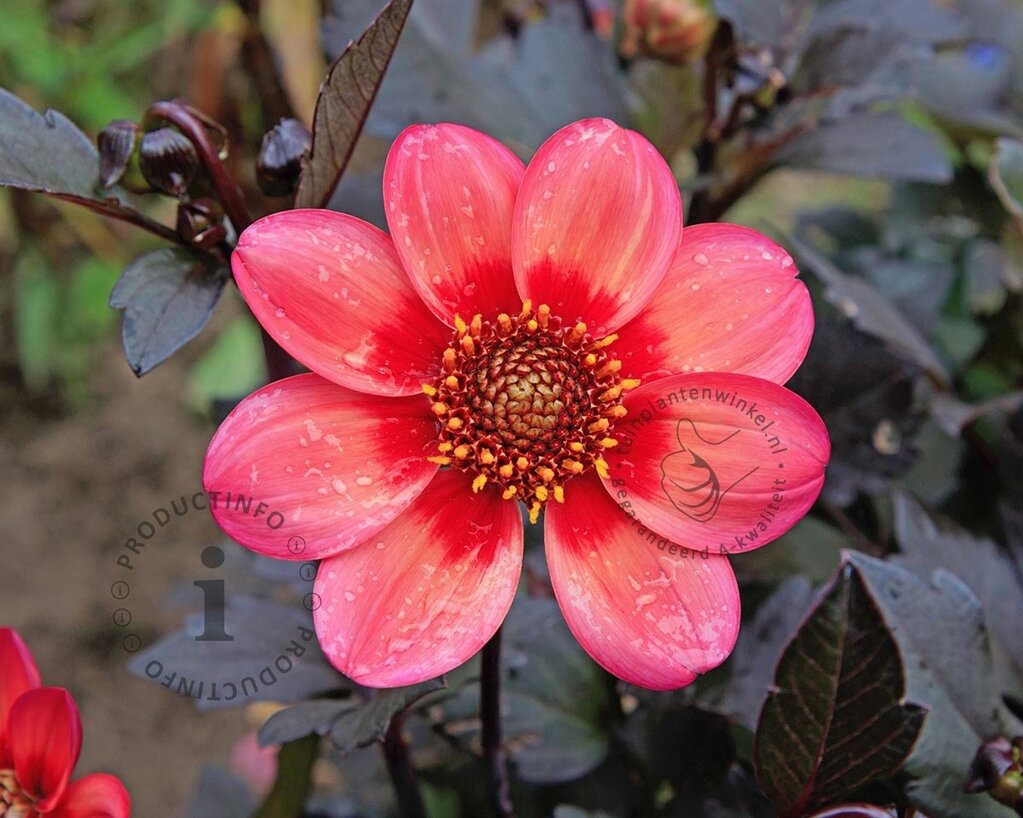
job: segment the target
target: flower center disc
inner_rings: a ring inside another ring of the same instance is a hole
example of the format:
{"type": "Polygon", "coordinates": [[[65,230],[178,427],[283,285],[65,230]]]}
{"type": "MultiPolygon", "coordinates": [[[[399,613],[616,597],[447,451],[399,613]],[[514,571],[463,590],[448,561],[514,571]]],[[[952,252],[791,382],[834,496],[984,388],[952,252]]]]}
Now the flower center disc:
{"type": "Polygon", "coordinates": [[[534,523],[544,502],[549,498],[564,502],[564,481],[593,467],[604,477],[608,471],[602,453],[618,442],[608,435],[616,421],[627,413],[620,400],[624,390],[636,387],[640,381],[620,378],[621,361],[612,359],[605,350],[618,336],[593,339],[582,322],[568,328],[542,304],[534,313],[528,300],[517,317],[502,313],[491,323],[477,314],[468,325],[456,315],[454,339],[443,354],[443,372],[435,383],[423,385],[441,425],[438,443],[439,455],[430,460],[475,474],[474,492],[492,481],[502,488],[505,499],[520,499],[528,505],[534,523]]]}
{"type": "Polygon", "coordinates": [[[0,818],[22,818],[32,814],[33,802],[25,795],[21,791],[13,770],[3,768],[0,772],[0,818]]]}

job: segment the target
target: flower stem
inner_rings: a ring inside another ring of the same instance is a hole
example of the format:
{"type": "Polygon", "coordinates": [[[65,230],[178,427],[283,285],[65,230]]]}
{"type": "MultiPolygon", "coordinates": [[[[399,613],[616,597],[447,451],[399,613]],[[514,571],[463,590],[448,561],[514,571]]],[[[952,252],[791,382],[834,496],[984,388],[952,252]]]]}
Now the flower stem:
{"type": "Polygon", "coordinates": [[[402,733],[406,711],[401,711],[393,716],[384,737],[383,748],[387,767],[395,793],[399,815],[403,818],[426,818],[427,814],[415,771],[412,765],[408,745],[402,733]]]}
{"type": "MultiPolygon", "coordinates": [[[[188,138],[195,148],[228,218],[238,234],[250,225],[252,220],[241,189],[222,161],[218,150],[211,140],[201,114],[182,102],[173,100],[154,102],[147,111],[147,118],[161,119],[174,125],[188,138]]],[[[261,336],[269,381],[276,381],[296,373],[297,369],[294,361],[262,327],[261,336]]]]}
{"type": "Polygon", "coordinates": [[[502,741],[500,703],[501,671],[501,631],[499,628],[482,649],[481,658],[481,685],[480,708],[482,728],[482,746],[490,777],[492,801],[496,814],[501,818],[514,818],[514,810],[511,799],[506,756],[502,741]]]}

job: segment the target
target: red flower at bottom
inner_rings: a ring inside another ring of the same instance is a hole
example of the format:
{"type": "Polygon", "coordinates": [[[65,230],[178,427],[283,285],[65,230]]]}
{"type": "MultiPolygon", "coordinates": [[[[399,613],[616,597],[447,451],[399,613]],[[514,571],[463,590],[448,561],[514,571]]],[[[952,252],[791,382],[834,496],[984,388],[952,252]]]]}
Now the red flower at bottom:
{"type": "Polygon", "coordinates": [[[504,146],[484,134],[458,125],[414,126],[401,134],[386,159],[383,195],[390,236],[357,218],[325,210],[293,210],[262,218],[242,233],[232,260],[238,288],[267,332],[313,372],[271,384],[245,399],[220,427],[208,450],[203,479],[216,520],[231,537],[256,552],[285,559],[320,560],[314,625],[332,664],[363,685],[412,685],[463,663],[494,634],[512,603],[521,571],[524,532],[519,503],[535,523],[544,508],[545,543],[553,588],[571,631],[595,660],[622,679],[657,690],[681,687],[724,660],[734,645],[740,618],[738,589],[727,555],[759,547],[781,535],[807,512],[821,489],[830,446],[823,424],[810,405],[781,386],[802,362],[814,327],[810,299],[786,251],[753,230],[719,223],[683,229],[679,188],[663,159],[642,136],[600,119],[565,126],[543,145],[527,167],[504,146]]]}
{"type": "Polygon", "coordinates": [[[79,713],[72,697],[64,688],[40,687],[40,676],[32,655],[17,632],[9,628],[0,628],[0,818],[127,818],[130,814],[130,797],[120,781],[114,776],[96,773],[71,782],[70,777],[78,759],[82,739],[79,713]]]}

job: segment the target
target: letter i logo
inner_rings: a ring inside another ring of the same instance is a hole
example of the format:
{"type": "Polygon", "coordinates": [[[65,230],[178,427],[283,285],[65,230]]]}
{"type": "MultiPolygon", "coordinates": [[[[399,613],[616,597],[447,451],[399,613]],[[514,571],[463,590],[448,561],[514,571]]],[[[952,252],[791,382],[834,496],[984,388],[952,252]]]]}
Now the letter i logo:
{"type": "MultiPolygon", "coordinates": [[[[215,580],[197,580],[192,583],[202,590],[204,599],[203,614],[203,632],[195,637],[195,641],[233,641],[234,637],[228,634],[225,627],[226,592],[224,579],[215,580]]],[[[213,569],[221,567],[224,561],[224,551],[216,546],[209,546],[202,551],[201,560],[206,567],[213,569]]]]}

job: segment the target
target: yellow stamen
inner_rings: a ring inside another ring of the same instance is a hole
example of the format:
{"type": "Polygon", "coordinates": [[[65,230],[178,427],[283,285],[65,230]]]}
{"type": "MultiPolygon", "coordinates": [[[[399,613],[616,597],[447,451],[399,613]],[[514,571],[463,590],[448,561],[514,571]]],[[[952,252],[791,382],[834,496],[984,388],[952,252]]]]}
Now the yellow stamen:
{"type": "Polygon", "coordinates": [[[456,458],[461,459],[465,459],[469,457],[471,453],[471,448],[467,445],[461,444],[454,448],[453,454],[456,458]]]}
{"type": "Polygon", "coordinates": [[[599,476],[606,479],[610,477],[609,466],[605,460],[601,458],[594,459],[594,466],[599,476]]]}
{"type": "Polygon", "coordinates": [[[522,308],[520,314],[520,319],[525,320],[529,316],[532,311],[532,301],[529,299],[525,299],[522,304],[522,308]]]}
{"type": "Polygon", "coordinates": [[[466,324],[462,318],[457,314],[454,317],[454,322],[456,330],[460,336],[464,335],[468,328],[466,324]]]}
{"type": "Polygon", "coordinates": [[[454,375],[449,375],[445,380],[445,384],[448,388],[453,390],[458,388],[459,385],[457,377],[454,375]]]}
{"type": "Polygon", "coordinates": [[[505,313],[500,313],[497,318],[497,323],[500,330],[503,334],[507,334],[511,332],[512,328],[512,324],[510,316],[505,313]]]}
{"type": "Polygon", "coordinates": [[[439,416],[446,414],[448,410],[448,406],[442,402],[435,402],[430,406],[433,413],[439,416]]]}
{"type": "Polygon", "coordinates": [[[564,486],[558,485],[553,487],[553,496],[555,501],[559,503],[565,503],[565,495],[564,486]]]}
{"type": "Polygon", "coordinates": [[[482,464],[487,465],[492,464],[495,460],[494,455],[487,449],[482,449],[479,453],[479,460],[482,464]]]}
{"type": "Polygon", "coordinates": [[[585,450],[585,445],[581,442],[577,441],[573,441],[568,445],[570,450],[577,453],[581,452],[585,450]]]}
{"type": "Polygon", "coordinates": [[[438,444],[438,450],[442,453],[446,453],[451,451],[454,445],[449,441],[443,441],[438,444]]]}
{"type": "Polygon", "coordinates": [[[439,465],[449,465],[452,461],[452,457],[442,456],[432,456],[427,458],[428,461],[439,465]]]}
{"type": "Polygon", "coordinates": [[[548,467],[543,467],[538,470],[538,473],[545,482],[549,482],[553,480],[556,476],[554,471],[548,467]]]}
{"type": "Polygon", "coordinates": [[[478,313],[473,316],[470,325],[470,331],[473,336],[477,338],[480,336],[482,328],[482,315],[478,313]]]}
{"type": "Polygon", "coordinates": [[[607,375],[614,374],[620,371],[622,367],[622,360],[612,359],[607,362],[597,373],[598,377],[606,377],[607,375]]]}
{"type": "Polygon", "coordinates": [[[502,498],[506,500],[511,499],[516,496],[518,490],[514,487],[508,487],[502,494],[502,498]]]}
{"type": "Polygon", "coordinates": [[[603,439],[599,441],[599,445],[605,448],[609,449],[614,447],[618,445],[618,440],[609,437],[603,439]]]}
{"type": "Polygon", "coordinates": [[[583,361],[585,365],[589,367],[593,367],[596,363],[598,359],[596,355],[591,352],[584,357],[583,361]]]}
{"type": "Polygon", "coordinates": [[[514,471],[514,467],[509,463],[501,466],[498,471],[501,477],[506,479],[511,477],[514,471]]]}
{"type": "Polygon", "coordinates": [[[487,477],[481,474],[477,475],[472,484],[472,489],[473,493],[477,493],[484,487],[487,482],[487,477]]]}
{"type": "Polygon", "coordinates": [[[472,355],[475,351],[475,346],[472,336],[466,335],[461,338],[461,345],[466,354],[472,355]]]}
{"type": "Polygon", "coordinates": [[[538,329],[539,325],[536,319],[530,319],[526,324],[526,329],[531,333],[535,333],[538,329]]]}
{"type": "Polygon", "coordinates": [[[547,304],[542,304],[538,307],[537,314],[540,326],[546,329],[547,328],[551,310],[547,304]]]}
{"type": "Polygon", "coordinates": [[[455,371],[457,363],[457,354],[453,348],[449,347],[443,352],[442,359],[444,369],[450,373],[455,371]]]}
{"type": "Polygon", "coordinates": [[[524,457],[520,457],[516,461],[516,466],[520,471],[524,471],[529,465],[528,460],[524,457]]]}
{"type": "Polygon", "coordinates": [[[565,343],[570,346],[574,346],[578,345],[585,335],[588,326],[583,322],[578,322],[565,337],[565,343]]]}
{"type": "Polygon", "coordinates": [[[633,379],[623,379],[619,382],[619,386],[624,390],[628,390],[635,389],[643,382],[639,379],[631,378],[633,379]]]}
{"type": "Polygon", "coordinates": [[[622,389],[620,385],[616,385],[607,390],[599,396],[599,400],[607,402],[615,400],[620,396],[622,389]]]}
{"type": "Polygon", "coordinates": [[[547,500],[549,495],[548,490],[545,486],[538,486],[534,492],[535,497],[542,502],[547,500]]]}
{"type": "Polygon", "coordinates": [[[612,344],[617,340],[619,336],[615,332],[598,341],[594,342],[593,347],[597,349],[603,348],[612,344]]]}
{"type": "Polygon", "coordinates": [[[624,417],[628,414],[627,409],[621,405],[617,405],[610,408],[606,415],[608,416],[617,419],[624,417]]]}
{"type": "Polygon", "coordinates": [[[447,423],[447,427],[452,430],[457,430],[462,428],[464,424],[460,418],[456,417],[451,417],[447,423]]]}
{"type": "Polygon", "coordinates": [[[588,430],[592,433],[597,433],[605,431],[608,429],[610,424],[606,417],[601,419],[589,425],[588,430]]]}
{"type": "Polygon", "coordinates": [[[430,397],[434,397],[437,393],[437,389],[431,385],[424,382],[421,386],[423,393],[430,397]]]}
{"type": "Polygon", "coordinates": [[[535,501],[529,510],[529,519],[531,524],[536,524],[538,520],[541,507],[542,507],[542,503],[538,501],[535,501]]]}
{"type": "Polygon", "coordinates": [[[569,459],[567,459],[562,462],[563,467],[574,474],[580,474],[584,469],[583,464],[577,461],[569,459]]]}

